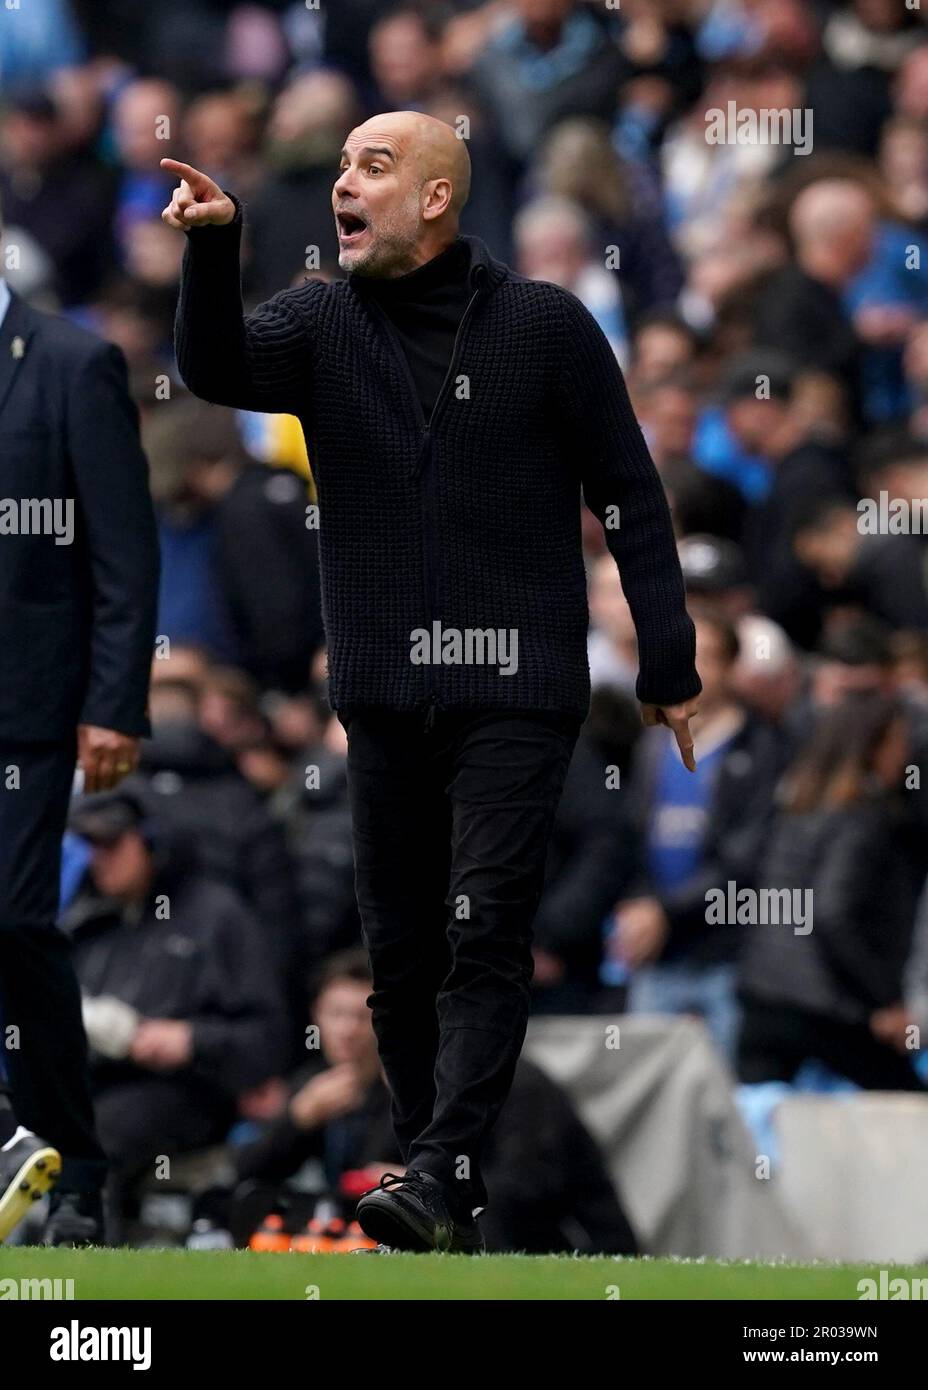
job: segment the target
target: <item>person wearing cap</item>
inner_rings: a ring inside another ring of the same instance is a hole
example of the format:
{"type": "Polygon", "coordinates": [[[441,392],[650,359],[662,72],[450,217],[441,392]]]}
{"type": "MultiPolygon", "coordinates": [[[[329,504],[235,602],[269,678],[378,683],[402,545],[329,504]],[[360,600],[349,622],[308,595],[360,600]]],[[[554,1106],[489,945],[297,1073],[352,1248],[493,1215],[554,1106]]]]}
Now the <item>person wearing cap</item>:
{"type": "Polygon", "coordinates": [[[678,553],[689,599],[735,623],[750,610],[752,603],[752,590],[748,580],[742,550],[735,542],[715,535],[696,533],[683,537],[678,544],[678,553]]]}
{"type": "Polygon", "coordinates": [[[165,812],[164,799],[136,775],[114,791],[76,801],[68,827],[90,844],[91,856],[86,882],[61,917],[61,928],[71,942],[89,1042],[91,1087],[100,1139],[110,1165],[109,1198],[110,1238],[124,1238],[123,1218],[133,1210],[136,1188],[158,1154],[187,1151],[222,1142],[235,1120],[237,1097],[272,1078],[284,1064],[284,1009],[276,961],[253,913],[237,891],[205,868],[188,833],[165,812]]]}
{"type": "MultiPolygon", "coordinates": [[[[6,224],[19,251],[17,283],[22,286],[27,273],[26,248],[30,247],[31,279],[55,301],[66,308],[87,303],[99,292],[112,273],[114,251],[113,222],[116,177],[112,168],[88,148],[77,146],[66,106],[43,85],[9,83],[3,71],[3,159],[0,165],[0,196],[6,224]]],[[[20,27],[7,5],[3,28],[8,32],[20,27]]],[[[48,31],[42,35],[43,47],[49,40],[48,31]]]]}
{"type": "Polygon", "coordinates": [[[77,759],[88,791],[110,788],[135,765],[140,737],[148,732],[146,705],[155,623],[159,565],[156,528],[123,353],[67,321],[33,309],[0,278],[0,688],[0,1028],[6,1045],[0,1053],[0,1239],[4,1239],[57,1176],[45,1238],[52,1244],[94,1241],[101,1237],[101,1189],[107,1164],[94,1130],[79,993],[65,939],[56,928],[61,843],[77,759]]]}

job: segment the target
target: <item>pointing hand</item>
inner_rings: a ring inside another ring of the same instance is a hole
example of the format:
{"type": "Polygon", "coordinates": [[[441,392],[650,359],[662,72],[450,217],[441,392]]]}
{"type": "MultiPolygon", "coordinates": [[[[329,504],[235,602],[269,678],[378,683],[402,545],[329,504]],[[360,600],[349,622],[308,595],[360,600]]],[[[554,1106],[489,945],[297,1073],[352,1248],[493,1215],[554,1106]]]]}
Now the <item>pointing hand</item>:
{"type": "Polygon", "coordinates": [[[181,182],[174,192],[171,202],[162,212],[162,220],[168,225],[179,230],[208,225],[224,225],[230,223],[235,215],[235,204],[211,178],[191,166],[169,158],[164,158],[159,162],[162,168],[179,176],[181,182]]]}

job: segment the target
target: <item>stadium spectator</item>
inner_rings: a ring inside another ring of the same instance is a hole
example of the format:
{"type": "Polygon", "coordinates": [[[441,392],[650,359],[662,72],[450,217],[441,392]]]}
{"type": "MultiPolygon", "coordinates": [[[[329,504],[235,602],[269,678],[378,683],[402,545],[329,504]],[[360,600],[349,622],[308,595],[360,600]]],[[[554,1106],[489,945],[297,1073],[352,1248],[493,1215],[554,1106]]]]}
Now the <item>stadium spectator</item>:
{"type": "Polygon", "coordinates": [[[650,159],[673,118],[697,96],[701,84],[702,72],[692,28],[681,21],[680,8],[673,0],[629,0],[617,16],[616,40],[620,59],[619,83],[621,104],[615,129],[615,144],[625,152],[650,159]]]}
{"type": "Polygon", "coordinates": [[[901,67],[904,72],[920,39],[912,12],[887,0],[855,0],[828,15],[822,34],[822,55],[810,74],[806,95],[815,115],[816,137],[823,147],[831,146],[867,154],[875,153],[881,126],[890,112],[892,74],[901,67]]]}
{"type": "Polygon", "coordinates": [[[280,827],[273,820],[263,800],[238,769],[229,754],[198,725],[198,698],[193,688],[180,681],[159,683],[151,693],[152,735],[143,745],[139,771],[146,785],[148,801],[163,823],[194,843],[202,869],[231,887],[248,905],[268,959],[275,963],[283,978],[291,964],[297,913],[291,866],[280,827]]]}
{"type": "Polygon", "coordinates": [[[621,57],[593,9],[575,0],[514,0],[510,19],[489,41],[476,58],[471,75],[482,104],[488,109],[511,158],[524,167],[545,133],[563,116],[589,115],[610,119],[614,113],[621,70],[621,57]]]}
{"type": "Polygon", "coordinates": [[[802,692],[805,675],[796,652],[783,630],[769,619],[757,614],[745,614],[737,624],[740,651],[733,674],[733,683],[738,696],[763,719],[782,729],[802,692]]]}
{"type": "Polygon", "coordinates": [[[641,317],[632,336],[631,388],[633,392],[654,384],[693,364],[699,345],[698,336],[679,314],[672,310],[654,310],[641,317]]]}
{"type": "Polygon", "coordinates": [[[848,502],[834,500],[821,503],[798,525],[794,539],[795,551],[801,562],[816,575],[823,588],[841,591],[846,601],[857,603],[893,629],[928,630],[928,591],[925,570],[925,548],[919,537],[909,534],[871,534],[862,529],[863,518],[858,509],[848,502]]]}
{"type": "Polygon", "coordinates": [[[665,730],[656,730],[642,738],[631,786],[643,845],[642,860],[634,890],[616,904],[606,953],[632,971],[627,1008],[637,1013],[694,1013],[703,1017],[715,1043],[725,1055],[733,1055],[737,1014],[734,995],[737,930],[733,924],[712,925],[707,914],[707,893],[733,880],[744,886],[752,885],[757,857],[767,831],[776,779],[781,769],[782,749],[775,732],[751,715],[736,698],[731,680],[739,651],[735,629],[719,617],[697,616],[697,667],[704,686],[695,730],[698,773],[685,781],[677,776],[669,756],[665,730]]]}
{"type": "Polygon", "coordinates": [[[252,915],[232,889],[197,867],[188,836],[171,831],[155,800],[136,786],[84,800],[72,813],[71,828],[92,846],[89,882],[68,909],[61,925],[71,937],[74,962],[82,992],[91,1053],[94,1105],[102,1144],[110,1163],[111,1212],[117,1237],[132,1208],[135,1190],[159,1154],[181,1152],[223,1140],[236,1114],[236,1096],[275,1074],[285,1058],[280,988],[252,915]]]}
{"type": "Polygon", "coordinates": [[[695,464],[692,457],[698,416],[699,392],[691,373],[685,368],[638,390],[636,397],[643,430],[667,493],[677,534],[683,536],[696,532],[709,532],[732,541],[740,540],[744,522],[745,506],[737,488],[725,479],[714,476],[695,464]]]}
{"type": "Polygon", "coordinates": [[[684,528],[687,532],[677,546],[691,610],[712,613],[736,625],[753,607],[753,590],[748,583],[743,554],[737,545],[717,535],[704,534],[684,528]]]}
{"type": "Polygon", "coordinates": [[[743,1082],[791,1081],[804,1061],[813,1058],[864,1088],[899,1090],[923,1089],[910,1061],[873,1033],[874,1017],[902,1002],[904,968],[911,941],[919,872],[899,831],[901,813],[896,803],[909,750],[909,732],[902,706],[883,695],[863,695],[846,699],[823,718],[789,770],[783,801],[756,882],[795,903],[798,893],[810,907],[799,926],[797,914],[747,926],[739,986],[745,1015],[738,1043],[738,1075],[743,1082]]]}
{"type": "Polygon", "coordinates": [[[257,301],[266,299],[289,283],[299,283],[308,270],[337,267],[338,248],[331,205],[331,193],[345,132],[356,122],[357,97],[349,81],[340,73],[323,71],[297,76],[278,93],[268,122],[263,153],[265,172],[248,204],[250,259],[245,278],[250,295],[257,301]]]}
{"type": "Polygon", "coordinates": [[[875,210],[873,199],[863,185],[852,180],[834,178],[813,182],[797,195],[789,214],[789,227],[795,250],[794,260],[772,278],[758,305],[755,328],[756,343],[788,354],[797,365],[833,373],[840,379],[852,402],[861,390],[861,346],[843,296],[856,276],[865,267],[874,250],[875,210]]]}
{"type": "Polygon", "coordinates": [[[418,7],[398,5],[374,24],[369,37],[369,62],[378,97],[377,105],[383,110],[426,109],[444,81],[441,53],[442,24],[418,7]]]}
{"type": "MultiPolygon", "coordinates": [[[[5,113],[0,128],[0,198],[3,204],[8,246],[16,246],[27,235],[47,260],[40,277],[50,280],[54,294],[65,307],[81,303],[99,288],[113,259],[115,183],[111,172],[86,148],[73,148],[53,98],[41,88],[5,93],[5,113]]],[[[14,255],[11,265],[15,271],[20,257],[14,255]]]]}
{"type": "Polygon", "coordinates": [[[619,281],[595,256],[592,223],[581,207],[566,198],[549,196],[528,204],[516,216],[514,230],[517,269],[528,278],[559,284],[577,296],[603,330],[619,363],[625,365],[628,357],[628,330],[619,281]]]}
{"type": "Polygon", "coordinates": [[[216,743],[234,757],[260,740],[266,731],[266,721],[261,706],[261,692],[253,680],[244,672],[237,668],[210,665],[206,671],[200,684],[198,717],[200,726],[216,743]]]}
{"type": "Polygon", "coordinates": [[[633,693],[637,667],[637,641],[631,613],[610,555],[606,554],[598,557],[591,565],[588,600],[591,619],[588,647],[592,689],[610,686],[633,693]]]}
{"type": "MultiPolygon", "coordinates": [[[[708,73],[706,84],[692,105],[688,105],[667,130],[658,152],[670,234],[678,251],[687,261],[694,261],[719,247],[736,263],[738,246],[725,237],[726,223],[740,198],[756,189],[775,168],[781,153],[775,143],[759,141],[708,141],[706,129],[714,111],[728,112],[730,102],[749,110],[779,106],[781,94],[755,90],[745,74],[730,65],[719,63],[708,73]]],[[[790,90],[783,104],[789,107],[798,106],[798,92],[790,90]]]]}
{"type": "Polygon", "coordinates": [[[666,229],[658,182],[652,170],[641,162],[622,158],[612,143],[606,122],[572,117],[562,120],[552,129],[538,153],[534,166],[539,192],[572,200],[593,222],[600,266],[608,265],[618,281],[629,321],[637,321],[641,316],[673,305],[683,285],[683,271],[666,229]]]}
{"type": "Polygon", "coordinates": [[[119,254],[127,261],[140,235],[144,236],[146,228],[159,222],[160,206],[165,195],[166,181],[157,161],[170,150],[179,129],[181,104],[179,92],[170,82],[154,78],[133,80],[127,83],[117,95],[111,111],[112,136],[122,171],[114,216],[114,227],[119,254]]]}
{"type": "Polygon", "coordinates": [[[246,194],[251,193],[262,169],[257,150],[261,111],[257,98],[243,85],[238,88],[205,93],[191,101],[183,112],[182,135],[185,146],[193,156],[219,171],[224,183],[242,188],[246,194]]]}
{"type": "Polygon", "coordinates": [[[263,687],[293,693],[307,687],[310,660],[323,640],[317,554],[318,527],[313,526],[305,484],[292,471],[259,463],[246,453],[232,413],[187,397],[154,414],[144,435],[151,460],[164,564],[158,630],[174,642],[200,644],[221,660],[236,662],[263,687]]]}
{"type": "Polygon", "coordinates": [[[745,548],[750,572],[756,585],[759,609],[780,624],[795,643],[808,649],[818,636],[827,597],[812,573],[802,564],[794,549],[795,529],[807,518],[810,507],[824,499],[853,497],[849,463],[842,449],[812,437],[794,406],[795,377],[790,361],[781,354],[766,350],[747,353],[731,362],[721,388],[727,424],[741,446],[766,462],[772,476],[767,496],[750,511],[745,525],[745,548]]]}

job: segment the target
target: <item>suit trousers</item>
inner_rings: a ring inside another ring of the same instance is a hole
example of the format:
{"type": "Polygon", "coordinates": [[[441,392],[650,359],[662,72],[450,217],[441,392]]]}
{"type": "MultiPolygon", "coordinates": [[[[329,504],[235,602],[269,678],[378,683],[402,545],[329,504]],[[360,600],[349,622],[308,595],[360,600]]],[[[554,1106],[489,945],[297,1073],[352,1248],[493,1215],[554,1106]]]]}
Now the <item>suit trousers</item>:
{"type": "Polygon", "coordinates": [[[0,1088],[9,1094],[17,1121],[59,1149],[64,1163],[59,1186],[80,1190],[99,1189],[106,1176],[106,1158],[96,1137],[87,1068],[87,1046],[82,1023],[80,993],[70,954],[70,943],[55,925],[58,910],[61,849],[75,764],[74,739],[59,742],[18,744],[0,740],[0,1053],[0,1088]]]}
{"type": "Polygon", "coordinates": [[[431,1173],[448,1185],[453,1209],[461,1216],[488,1200],[480,1169],[482,1149],[511,1087],[528,1020],[533,969],[532,924],[542,891],[547,847],[568,764],[583,721],[567,713],[490,709],[459,711],[434,707],[427,715],[369,708],[338,712],[348,737],[348,784],[353,823],[356,887],[364,941],[369,954],[373,987],[367,1001],[391,1095],[393,1128],[406,1165],[431,1173]]]}

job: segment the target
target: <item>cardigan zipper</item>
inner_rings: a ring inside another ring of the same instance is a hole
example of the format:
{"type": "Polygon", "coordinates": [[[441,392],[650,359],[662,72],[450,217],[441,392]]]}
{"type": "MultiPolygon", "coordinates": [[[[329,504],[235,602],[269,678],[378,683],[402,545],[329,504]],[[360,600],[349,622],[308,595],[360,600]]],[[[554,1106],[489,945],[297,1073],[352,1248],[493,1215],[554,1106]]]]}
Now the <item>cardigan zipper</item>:
{"type": "MultiPolygon", "coordinates": [[[[376,301],[370,301],[384,324],[391,345],[405,376],[421,432],[419,450],[413,472],[420,484],[421,509],[423,529],[424,583],[426,606],[426,625],[430,633],[437,603],[437,538],[434,524],[430,526],[429,521],[437,516],[437,480],[434,468],[427,467],[432,459],[432,428],[444,401],[458,361],[464,331],[476,303],[483,292],[482,283],[475,290],[464,311],[455,336],[450,364],[428,420],[425,416],[408,360],[389,317],[376,301]]],[[[431,671],[427,663],[424,670],[427,699],[425,729],[431,731],[440,703],[433,687],[431,671]]],[[[485,277],[485,268],[481,266],[477,269],[482,281],[485,277]]]]}

